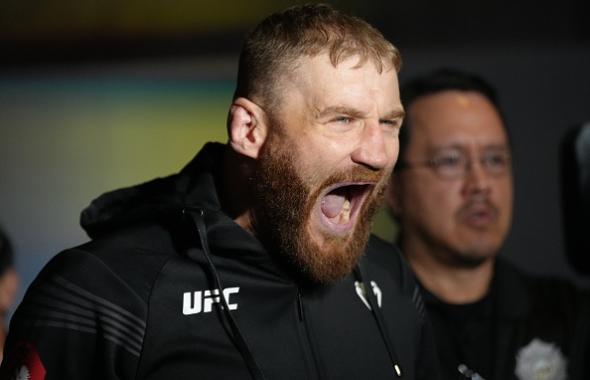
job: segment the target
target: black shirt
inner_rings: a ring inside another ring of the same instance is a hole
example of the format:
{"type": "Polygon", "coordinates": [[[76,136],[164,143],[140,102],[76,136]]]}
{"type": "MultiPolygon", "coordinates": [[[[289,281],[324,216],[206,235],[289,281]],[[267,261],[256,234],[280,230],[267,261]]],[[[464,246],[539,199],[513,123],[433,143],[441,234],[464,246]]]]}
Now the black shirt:
{"type": "Polygon", "coordinates": [[[484,378],[492,378],[492,356],[494,351],[492,348],[495,344],[493,330],[493,311],[492,298],[489,294],[477,302],[466,304],[446,304],[423,288],[424,297],[435,332],[435,338],[438,344],[439,358],[443,366],[449,370],[445,378],[467,378],[460,373],[458,368],[462,365],[466,368],[476,372],[484,378]]]}
{"type": "Polygon", "coordinates": [[[570,380],[590,378],[590,307],[588,292],[577,289],[566,281],[553,278],[528,276],[504,260],[497,258],[490,290],[484,298],[474,303],[459,305],[447,304],[423,288],[423,297],[433,328],[443,379],[516,380],[535,378],[534,370],[550,373],[547,377],[538,377],[546,380],[566,378],[570,380]],[[466,375],[459,371],[459,365],[466,375]]]}

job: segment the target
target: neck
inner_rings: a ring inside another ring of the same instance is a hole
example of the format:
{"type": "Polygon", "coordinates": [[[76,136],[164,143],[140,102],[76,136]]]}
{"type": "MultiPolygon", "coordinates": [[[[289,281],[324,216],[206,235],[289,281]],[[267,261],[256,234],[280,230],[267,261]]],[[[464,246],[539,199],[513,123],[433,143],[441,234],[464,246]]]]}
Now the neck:
{"type": "Polygon", "coordinates": [[[226,214],[230,216],[236,223],[249,232],[254,234],[253,222],[251,205],[253,204],[253,183],[250,179],[253,171],[254,161],[237,153],[229,146],[227,146],[224,160],[223,173],[220,177],[222,180],[220,196],[220,200],[222,208],[226,214]]]}
{"type": "Polygon", "coordinates": [[[447,303],[456,304],[465,304],[475,302],[483,298],[488,292],[493,275],[494,263],[493,256],[476,266],[471,266],[459,265],[441,260],[442,255],[436,252],[428,251],[425,247],[419,248],[404,243],[403,250],[413,271],[421,283],[427,290],[438,298],[447,303]]]}

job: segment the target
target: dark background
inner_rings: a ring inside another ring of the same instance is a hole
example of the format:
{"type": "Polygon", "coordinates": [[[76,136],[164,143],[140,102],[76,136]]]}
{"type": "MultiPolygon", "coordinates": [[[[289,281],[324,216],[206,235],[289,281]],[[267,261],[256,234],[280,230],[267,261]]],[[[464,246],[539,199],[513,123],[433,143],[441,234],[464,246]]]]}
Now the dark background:
{"type": "MultiPolygon", "coordinates": [[[[562,216],[559,152],[560,142],[569,129],[590,120],[590,1],[565,0],[544,5],[537,1],[426,1],[343,1],[331,3],[366,19],[377,27],[401,50],[404,62],[400,76],[401,80],[440,66],[454,66],[479,73],[497,86],[513,139],[515,167],[515,212],[513,229],[503,254],[530,272],[565,276],[587,285],[589,277],[568,263],[565,251],[564,232],[568,222],[562,216]]],[[[191,1],[40,0],[35,2],[4,0],[0,5],[0,92],[0,138],[17,134],[19,114],[12,105],[32,101],[33,95],[26,95],[20,103],[12,103],[14,88],[26,84],[58,79],[60,83],[83,80],[123,82],[140,93],[145,83],[173,81],[177,87],[187,83],[204,83],[228,94],[221,101],[229,101],[240,46],[246,32],[270,12],[295,3],[285,0],[219,1],[215,2],[191,1]]],[[[16,174],[24,175],[19,154],[28,154],[18,144],[4,139],[0,146],[12,153],[0,155],[0,223],[13,236],[26,287],[38,269],[59,249],[84,239],[74,220],[60,228],[65,231],[32,243],[41,226],[32,229],[31,212],[25,205],[44,187],[22,189],[15,182],[16,174]]],[[[50,218],[56,218],[55,210],[77,204],[80,196],[73,189],[71,194],[62,194],[57,204],[47,205],[52,211],[50,218]]],[[[58,181],[70,181],[75,172],[60,166],[51,175],[58,181]]],[[[389,237],[393,227],[381,216],[377,229],[382,236],[389,237]]],[[[114,170],[114,166],[100,166],[79,171],[95,176],[102,170],[114,170]]],[[[112,182],[94,190],[94,196],[117,186],[132,184],[112,182]]],[[[27,144],[41,144],[35,133],[27,137],[27,144]]],[[[121,162],[134,159],[130,150],[129,156],[120,156],[121,162]]],[[[104,154],[109,155],[109,144],[103,144],[104,154]]],[[[78,140],[70,136],[68,141],[74,146],[78,140]]],[[[152,152],[165,157],[167,152],[152,152]]],[[[575,252],[585,256],[590,252],[575,252]]]]}
{"type": "MultiPolygon", "coordinates": [[[[72,63],[87,61],[106,61],[152,57],[175,59],[184,56],[219,55],[235,55],[238,51],[245,33],[262,18],[271,12],[302,1],[274,0],[253,0],[246,3],[237,1],[168,1],[160,0],[145,2],[134,0],[121,1],[111,0],[39,0],[34,3],[15,0],[4,0],[0,6],[0,39],[4,52],[3,65],[13,66],[34,65],[57,62],[72,63]]],[[[335,6],[362,17],[374,24],[402,50],[448,45],[479,48],[490,46],[519,48],[524,45],[533,45],[546,51],[562,45],[579,45],[587,47],[590,40],[590,2],[583,0],[565,0],[550,3],[528,0],[516,2],[507,0],[483,1],[454,0],[442,1],[427,0],[395,1],[376,0],[370,1],[341,0],[330,2],[335,6]]]]}

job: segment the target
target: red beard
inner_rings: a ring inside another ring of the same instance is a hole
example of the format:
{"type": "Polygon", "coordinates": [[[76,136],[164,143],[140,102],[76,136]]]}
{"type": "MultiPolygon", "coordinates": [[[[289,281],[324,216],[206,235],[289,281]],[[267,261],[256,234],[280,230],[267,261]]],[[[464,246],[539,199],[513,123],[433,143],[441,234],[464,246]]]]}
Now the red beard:
{"type": "Polygon", "coordinates": [[[281,260],[287,262],[289,268],[313,283],[332,283],[351,273],[363,253],[370,234],[371,221],[382,200],[386,174],[384,170],[374,170],[361,166],[356,166],[346,171],[337,172],[320,183],[306,184],[297,172],[292,162],[295,155],[280,142],[274,143],[271,136],[260,153],[255,181],[257,201],[254,210],[254,228],[260,240],[271,253],[277,252],[281,260]],[[323,190],[334,184],[344,182],[376,182],[377,186],[371,190],[359,211],[358,219],[351,233],[344,236],[340,236],[323,234],[324,242],[321,246],[311,238],[309,228],[314,209],[323,190]]]}

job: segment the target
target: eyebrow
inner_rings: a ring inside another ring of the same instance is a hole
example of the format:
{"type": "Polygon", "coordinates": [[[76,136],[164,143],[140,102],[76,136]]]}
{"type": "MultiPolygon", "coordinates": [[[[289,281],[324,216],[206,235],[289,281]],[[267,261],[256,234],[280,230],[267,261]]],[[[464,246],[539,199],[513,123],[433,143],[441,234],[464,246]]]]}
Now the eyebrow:
{"type": "MultiPolygon", "coordinates": [[[[448,145],[443,145],[433,146],[431,149],[432,152],[435,152],[447,150],[459,150],[463,151],[467,150],[464,144],[453,143],[448,145]]],[[[503,151],[510,152],[510,149],[508,145],[501,143],[493,143],[482,146],[483,151],[503,151]]]]}
{"type": "Polygon", "coordinates": [[[342,106],[330,106],[318,112],[317,116],[320,118],[326,117],[332,115],[339,114],[343,114],[351,116],[357,118],[364,118],[364,113],[356,109],[350,107],[342,106]]]}
{"type": "Polygon", "coordinates": [[[403,108],[397,108],[384,115],[386,116],[381,119],[391,119],[404,118],[405,116],[405,112],[403,108]]]}
{"type": "MultiPolygon", "coordinates": [[[[357,118],[365,118],[365,113],[357,109],[352,108],[344,106],[332,106],[324,109],[317,113],[318,118],[322,118],[331,115],[338,114],[342,114],[351,116],[357,118]]],[[[405,112],[402,108],[398,108],[389,112],[383,117],[378,118],[381,120],[401,118],[405,117],[405,112]]]]}

